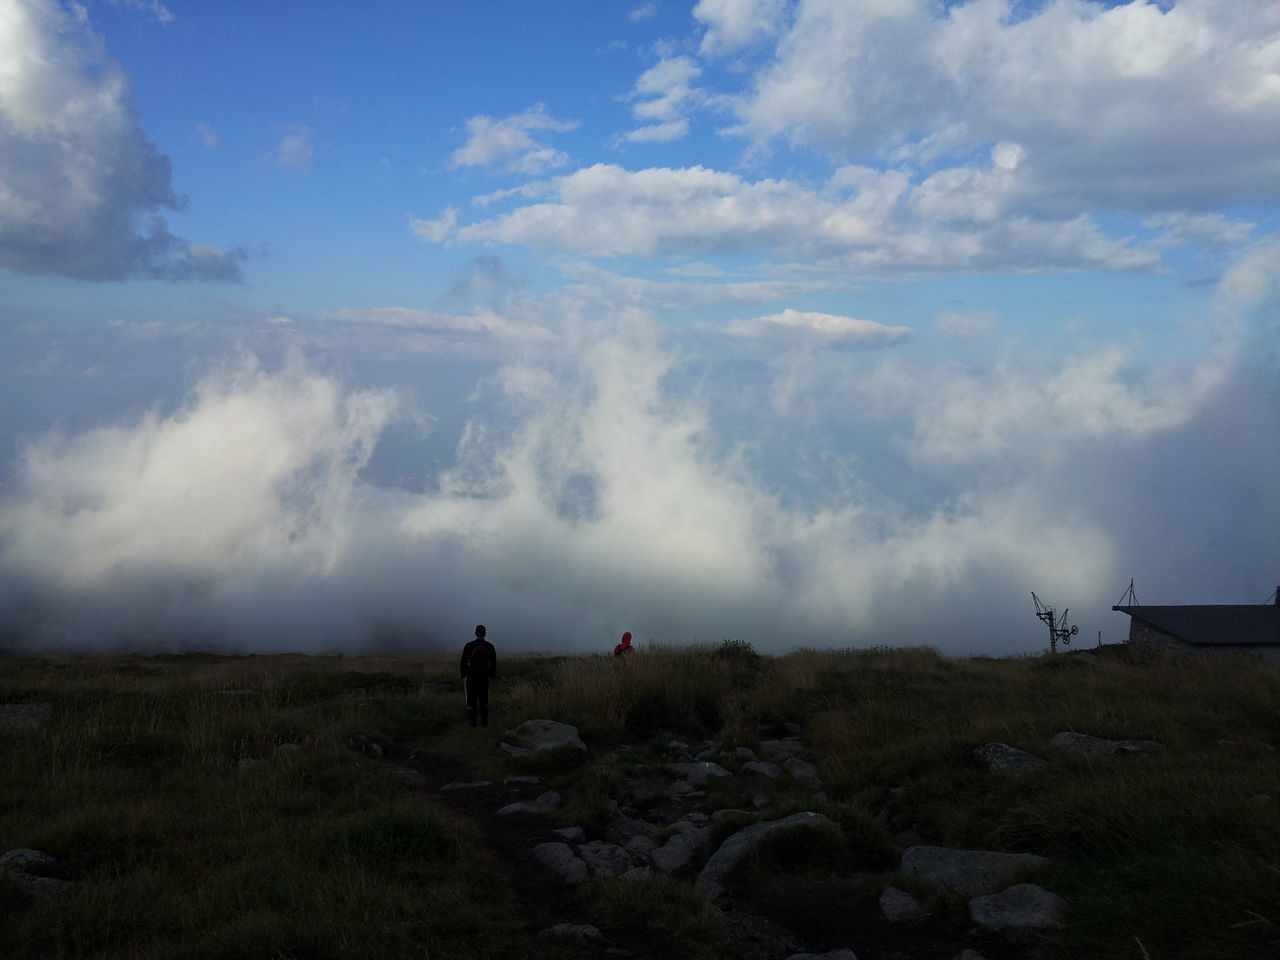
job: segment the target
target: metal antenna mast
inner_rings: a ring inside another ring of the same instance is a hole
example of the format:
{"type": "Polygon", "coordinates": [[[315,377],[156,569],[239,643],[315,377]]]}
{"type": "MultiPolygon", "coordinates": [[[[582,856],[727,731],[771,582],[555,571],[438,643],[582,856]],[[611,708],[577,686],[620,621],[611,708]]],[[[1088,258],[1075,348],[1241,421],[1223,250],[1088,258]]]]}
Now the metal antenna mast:
{"type": "Polygon", "coordinates": [[[1070,645],[1070,638],[1078,634],[1078,626],[1067,626],[1068,610],[1064,609],[1060,616],[1055,613],[1054,609],[1041,601],[1036,594],[1032,592],[1033,601],[1036,608],[1036,617],[1048,626],[1050,637],[1050,652],[1056,654],[1059,640],[1065,645],[1070,645]]]}

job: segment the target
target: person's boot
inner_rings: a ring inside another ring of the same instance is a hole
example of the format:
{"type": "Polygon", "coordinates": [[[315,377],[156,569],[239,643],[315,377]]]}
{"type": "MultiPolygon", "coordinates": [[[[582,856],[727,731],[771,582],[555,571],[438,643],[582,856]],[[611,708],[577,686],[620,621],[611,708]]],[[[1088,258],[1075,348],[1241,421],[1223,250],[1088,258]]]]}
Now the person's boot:
{"type": "Polygon", "coordinates": [[[467,706],[466,711],[469,726],[473,728],[477,726],[476,708],[473,706],[467,706]]]}

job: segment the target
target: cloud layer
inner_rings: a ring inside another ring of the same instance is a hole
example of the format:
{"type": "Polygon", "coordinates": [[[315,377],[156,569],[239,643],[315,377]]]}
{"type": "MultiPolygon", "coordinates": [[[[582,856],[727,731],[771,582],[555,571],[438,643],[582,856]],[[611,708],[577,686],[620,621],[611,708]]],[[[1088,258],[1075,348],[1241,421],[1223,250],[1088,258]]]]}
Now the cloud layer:
{"type": "MultiPolygon", "coordinates": [[[[1241,572],[1274,569],[1276,512],[1275,447],[1263,442],[1280,409],[1273,359],[1259,363],[1242,348],[1267,327],[1277,284],[1276,244],[1261,245],[1223,278],[1206,358],[1187,366],[1144,369],[1138,358],[1107,347],[1055,358],[1023,349],[972,369],[910,365],[900,356],[852,351],[760,353],[774,388],[791,390],[788,404],[736,377],[678,389],[690,373],[645,313],[622,309],[607,324],[566,324],[553,344],[509,361],[477,386],[478,407],[461,434],[453,461],[418,492],[372,484],[363,471],[385,430],[411,412],[393,392],[352,390],[296,359],[273,371],[249,359],[212,373],[180,410],[111,428],[46,438],[28,447],[20,488],[0,506],[0,613],[11,635],[46,644],[216,645],[253,649],[353,649],[391,626],[411,624],[449,645],[480,619],[507,648],[595,648],[623,629],[673,642],[741,637],[769,650],[806,644],[931,643],[956,651],[1017,652],[1042,643],[1027,606],[1032,588],[1083,617],[1084,630],[1124,628],[1102,617],[1129,576],[1166,587],[1168,600],[1233,600],[1241,572]],[[832,446],[833,432],[864,430],[860,445],[832,446]],[[737,412],[753,424],[736,434],[726,420],[737,412]],[[786,494],[767,477],[789,473],[786,494]]],[[[871,329],[849,318],[783,313],[758,322],[863,337],[871,329]]]]}

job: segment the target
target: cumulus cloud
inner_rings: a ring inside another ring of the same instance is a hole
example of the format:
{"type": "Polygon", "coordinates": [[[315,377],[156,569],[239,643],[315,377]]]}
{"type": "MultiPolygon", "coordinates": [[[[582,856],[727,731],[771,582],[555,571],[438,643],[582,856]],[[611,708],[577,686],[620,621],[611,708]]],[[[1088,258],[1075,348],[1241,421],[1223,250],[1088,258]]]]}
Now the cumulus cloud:
{"type": "Polygon", "coordinates": [[[689,127],[687,111],[701,100],[701,94],[692,84],[702,72],[690,57],[678,56],[664,59],[643,73],[636,81],[631,96],[641,101],[632,108],[633,116],[647,124],[627,133],[626,139],[633,142],[668,142],[687,135],[689,127]]]}
{"type": "MultiPolygon", "coordinates": [[[[886,4],[854,4],[799,0],[776,43],[772,61],[735,102],[739,134],[760,145],[780,141],[841,156],[914,155],[924,161],[1003,141],[1022,145],[1028,154],[1013,178],[1030,205],[1063,214],[1083,209],[1200,210],[1238,201],[1274,201],[1280,194],[1280,159],[1272,148],[1280,91],[1273,79],[1280,61],[1280,8],[1268,1],[1186,2],[1165,6],[1140,0],[1113,6],[1079,0],[1054,0],[1031,8],[1005,0],[979,0],[942,6],[925,0],[886,4]]],[[[713,19],[704,43],[720,44],[719,21],[761,23],[754,37],[779,22],[776,12],[749,21],[742,12],[757,5],[722,1],[736,16],[713,19]]]]}
{"type": "MultiPolygon", "coordinates": [[[[944,219],[935,215],[940,202],[928,200],[931,180],[914,187],[907,172],[848,166],[837,170],[823,191],[786,180],[766,179],[753,182],[734,174],[701,167],[628,170],[615,165],[598,164],[549,181],[546,200],[520,207],[507,214],[457,227],[451,236],[459,242],[514,242],[537,248],[557,248],[595,257],[726,254],[758,251],[802,261],[804,269],[830,269],[865,276],[896,276],[986,270],[1017,272],[1076,270],[1153,270],[1158,264],[1158,254],[1104,236],[1089,217],[1081,215],[1068,220],[1040,220],[1010,212],[1002,217],[960,209],[944,219]]],[[[955,185],[947,191],[955,196],[965,192],[955,185]]]]}
{"type": "Polygon", "coordinates": [[[544,104],[536,104],[521,113],[499,119],[482,115],[466,120],[468,139],[464,146],[454,151],[449,160],[449,167],[498,166],[514,172],[535,175],[568,164],[568,155],[539,141],[534,134],[540,132],[566,132],[577,128],[578,122],[555,119],[544,104]]]}
{"type": "Polygon", "coordinates": [[[242,251],[190,246],[171,232],[159,211],[182,205],[172,188],[169,158],[158,153],[141,129],[127,73],[107,52],[81,6],[63,7],[52,0],[4,0],[0,5],[0,64],[0,181],[0,268],[98,281],[136,276],[170,279],[239,280],[242,251]]]}
{"type": "Polygon", "coordinates": [[[912,334],[909,327],[887,325],[851,317],[812,312],[803,312],[788,308],[780,313],[756,318],[733,320],[725,330],[731,336],[755,340],[766,340],[790,343],[817,343],[829,346],[841,346],[855,348],[883,347],[904,341],[912,334]]]}
{"type": "Polygon", "coordinates": [[[490,336],[520,340],[548,340],[554,335],[544,327],[526,323],[513,323],[497,313],[485,310],[469,315],[455,315],[414,308],[400,307],[376,307],[372,308],[351,308],[335,311],[327,315],[327,319],[341,323],[403,328],[428,333],[455,335],[490,336]]]}
{"type": "Polygon", "coordinates": [[[692,15],[705,27],[699,48],[702,54],[709,57],[716,57],[740,51],[777,34],[782,27],[783,14],[787,6],[786,0],[698,0],[692,15]]]}
{"type": "MultiPolygon", "coordinates": [[[[554,350],[531,351],[481,380],[453,459],[421,491],[374,485],[364,471],[383,434],[408,411],[396,394],[351,388],[295,359],[275,371],[245,360],[209,375],[182,407],[112,427],[41,438],[27,446],[16,485],[0,503],[0,616],[10,637],[43,645],[208,645],[220,641],[250,649],[357,649],[386,624],[412,624],[451,648],[482,618],[505,648],[596,649],[619,629],[675,642],[743,637],[763,648],[927,642],[955,652],[1019,652],[1044,645],[1028,605],[1032,588],[1071,608],[1091,636],[1130,575],[1175,601],[1249,602],[1277,562],[1274,424],[1280,410],[1275,361],[1244,349],[1272,323],[1280,260],[1273,240],[1259,245],[1224,274],[1203,356],[1156,366],[1110,346],[1057,356],[1011,345],[970,369],[893,352],[758,350],[778,363],[819,364],[790,409],[752,401],[739,374],[691,386],[689,369],[645,313],[622,309],[603,322],[569,323],[554,350]],[[725,413],[751,425],[725,442],[725,413]],[[832,434],[859,430],[859,443],[834,448],[832,434]],[[821,429],[797,429],[797,417],[815,417],[821,429]]],[[[857,329],[855,320],[793,317],[791,327],[857,329]]]]}
{"type": "Polygon", "coordinates": [[[639,22],[652,19],[657,16],[658,11],[657,4],[653,2],[647,2],[636,5],[629,10],[627,16],[631,22],[639,22]]]}

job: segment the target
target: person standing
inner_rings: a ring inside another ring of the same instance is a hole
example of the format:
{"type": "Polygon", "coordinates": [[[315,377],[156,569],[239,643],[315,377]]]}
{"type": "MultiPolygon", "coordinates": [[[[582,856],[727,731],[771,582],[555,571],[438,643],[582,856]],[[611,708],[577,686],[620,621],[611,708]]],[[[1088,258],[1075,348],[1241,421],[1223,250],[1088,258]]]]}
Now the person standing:
{"type": "Polygon", "coordinates": [[[614,651],[614,656],[626,659],[634,655],[635,651],[632,645],[632,634],[628,631],[623,634],[620,643],[615,646],[614,651]]]}
{"type": "Polygon", "coordinates": [[[489,681],[496,676],[496,649],[486,638],[486,627],[478,624],[475,629],[475,638],[464,646],[461,657],[460,667],[466,698],[466,710],[469,726],[477,726],[477,715],[481,726],[488,726],[488,693],[489,681]]]}

